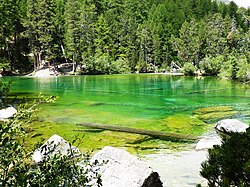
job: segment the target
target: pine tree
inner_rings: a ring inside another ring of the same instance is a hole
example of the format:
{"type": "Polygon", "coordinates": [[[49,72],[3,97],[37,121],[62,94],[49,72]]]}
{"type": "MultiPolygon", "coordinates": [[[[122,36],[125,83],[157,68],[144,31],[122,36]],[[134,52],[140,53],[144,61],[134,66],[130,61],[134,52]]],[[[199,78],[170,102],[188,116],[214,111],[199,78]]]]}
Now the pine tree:
{"type": "Polygon", "coordinates": [[[72,60],[75,65],[73,69],[74,73],[75,72],[77,64],[81,61],[81,37],[82,33],[81,22],[81,8],[80,3],[76,0],[67,0],[65,8],[65,35],[66,51],[67,57],[72,60]]]}
{"type": "Polygon", "coordinates": [[[26,24],[27,30],[26,34],[29,39],[30,46],[35,58],[34,65],[34,70],[40,68],[42,64],[42,60],[49,61],[52,59],[53,55],[54,42],[54,38],[56,30],[55,25],[55,5],[54,0],[40,0],[42,1],[34,0],[28,0],[28,10],[26,24]]]}
{"type": "MultiPolygon", "coordinates": [[[[10,66],[11,64],[12,55],[14,55],[15,54],[11,54],[11,44],[13,41],[14,36],[17,28],[18,16],[18,6],[16,1],[14,0],[1,0],[0,9],[0,54],[1,60],[0,58],[0,63],[6,63],[7,61],[7,64],[2,66],[10,66]]],[[[0,64],[1,66],[3,65],[1,64],[0,64]]]]}

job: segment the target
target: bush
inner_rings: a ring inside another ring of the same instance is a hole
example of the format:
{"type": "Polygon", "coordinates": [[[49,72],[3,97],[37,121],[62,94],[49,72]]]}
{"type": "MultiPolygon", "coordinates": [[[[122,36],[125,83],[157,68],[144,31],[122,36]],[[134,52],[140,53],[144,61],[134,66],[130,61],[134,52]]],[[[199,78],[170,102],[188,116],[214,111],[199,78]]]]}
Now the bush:
{"type": "Polygon", "coordinates": [[[126,61],[122,58],[117,59],[119,60],[113,61],[111,62],[110,67],[109,73],[114,74],[126,73],[130,73],[131,71],[128,65],[127,61],[126,61]]]}
{"type": "Polygon", "coordinates": [[[184,64],[182,71],[185,75],[194,75],[197,69],[192,63],[188,62],[184,64]]]}
{"type": "Polygon", "coordinates": [[[229,79],[234,79],[236,76],[236,71],[237,57],[234,55],[230,54],[227,59],[223,62],[220,70],[219,77],[229,79]]]}
{"type": "Polygon", "coordinates": [[[215,57],[207,57],[204,59],[203,60],[201,64],[201,68],[205,71],[206,74],[211,75],[218,75],[220,71],[222,63],[224,62],[224,57],[223,55],[219,55],[215,57]]]}
{"type": "Polygon", "coordinates": [[[202,168],[201,175],[208,180],[208,186],[214,187],[219,186],[225,187],[229,186],[233,186],[244,187],[250,186],[250,145],[250,129],[249,127],[245,133],[234,133],[229,136],[231,137],[224,137],[223,142],[221,146],[213,146],[215,147],[209,150],[208,160],[202,163],[202,168]]]}
{"type": "Polygon", "coordinates": [[[246,56],[241,56],[238,60],[238,70],[236,76],[239,80],[245,82],[250,81],[250,64],[247,59],[246,56]]]}
{"type": "Polygon", "coordinates": [[[139,60],[135,68],[136,68],[136,71],[140,73],[146,73],[150,71],[150,66],[151,65],[147,64],[147,62],[143,60],[139,60]]]}
{"type": "Polygon", "coordinates": [[[103,54],[98,56],[92,57],[90,58],[88,63],[86,64],[86,68],[87,74],[103,74],[107,73],[107,69],[109,69],[110,61],[109,56],[105,54],[103,54]]]}

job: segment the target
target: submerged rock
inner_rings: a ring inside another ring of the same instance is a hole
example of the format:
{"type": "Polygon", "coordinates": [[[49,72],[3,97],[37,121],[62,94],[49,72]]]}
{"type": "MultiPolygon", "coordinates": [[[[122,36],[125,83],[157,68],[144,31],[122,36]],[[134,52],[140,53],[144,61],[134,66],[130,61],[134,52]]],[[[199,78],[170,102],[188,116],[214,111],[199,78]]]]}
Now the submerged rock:
{"type": "Polygon", "coordinates": [[[198,117],[201,120],[207,122],[212,122],[216,121],[220,119],[227,118],[231,117],[237,114],[239,112],[232,110],[234,109],[228,106],[219,106],[215,107],[201,108],[194,111],[193,112],[194,116],[198,117]]]}
{"type": "Polygon", "coordinates": [[[17,112],[17,111],[14,107],[10,106],[10,107],[3,109],[0,110],[0,120],[3,119],[7,119],[14,116],[17,112]]]}
{"type": "Polygon", "coordinates": [[[59,154],[63,156],[74,157],[80,155],[80,151],[77,147],[73,146],[70,144],[65,140],[63,138],[56,134],[55,134],[49,138],[40,148],[36,149],[32,157],[35,162],[41,162],[52,156],[56,155],[54,154],[59,154]]]}
{"type": "Polygon", "coordinates": [[[179,114],[175,114],[170,116],[165,119],[164,120],[165,125],[176,132],[183,132],[184,130],[187,131],[192,131],[194,127],[202,127],[206,124],[204,122],[195,117],[186,115],[179,114]]]}
{"type": "Polygon", "coordinates": [[[103,187],[158,187],[162,187],[162,183],[159,176],[157,172],[154,172],[152,168],[151,168],[143,161],[139,158],[131,154],[124,150],[112,147],[107,146],[93,156],[91,160],[93,163],[97,161],[100,163],[104,161],[108,162],[104,164],[99,167],[99,174],[101,175],[102,183],[103,187]]]}
{"type": "Polygon", "coordinates": [[[238,132],[238,133],[245,132],[246,132],[246,129],[250,126],[236,119],[225,119],[223,120],[222,120],[218,122],[217,123],[215,127],[216,130],[223,133],[238,132]]]}

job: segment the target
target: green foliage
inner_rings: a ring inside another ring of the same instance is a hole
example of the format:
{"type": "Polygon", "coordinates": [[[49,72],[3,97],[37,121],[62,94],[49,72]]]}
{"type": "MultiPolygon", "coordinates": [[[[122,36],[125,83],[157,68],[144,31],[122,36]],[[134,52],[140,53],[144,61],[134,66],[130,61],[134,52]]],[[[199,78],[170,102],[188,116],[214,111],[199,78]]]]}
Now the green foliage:
{"type": "Polygon", "coordinates": [[[10,70],[10,62],[7,58],[3,58],[1,59],[0,60],[0,69],[4,69],[3,68],[7,70],[10,70]]]}
{"type": "Polygon", "coordinates": [[[128,62],[122,58],[117,59],[119,60],[113,61],[111,62],[110,67],[110,73],[113,74],[128,73],[132,72],[131,71],[128,65],[128,62]]]}
{"type": "MultiPolygon", "coordinates": [[[[28,126],[32,121],[32,115],[36,110],[39,103],[46,102],[50,102],[54,100],[54,97],[48,98],[39,97],[41,98],[33,103],[20,105],[18,108],[18,112],[13,118],[0,122],[0,186],[72,186],[85,186],[90,182],[99,186],[101,185],[100,175],[93,169],[96,164],[90,165],[86,159],[86,155],[81,155],[75,159],[70,159],[66,156],[59,155],[60,153],[53,155],[48,154],[43,162],[33,163],[31,158],[32,152],[27,151],[24,145],[24,140],[28,126]]],[[[9,89],[9,85],[0,83],[1,97],[8,94],[9,89]]]]}
{"type": "Polygon", "coordinates": [[[90,63],[86,64],[87,73],[90,74],[104,74],[109,73],[110,65],[111,61],[110,57],[106,54],[102,54],[101,56],[96,56],[91,59],[90,63]]]}
{"type": "Polygon", "coordinates": [[[205,72],[208,75],[218,75],[221,69],[221,67],[224,62],[224,57],[223,55],[219,55],[215,57],[208,57],[204,58],[202,62],[201,67],[205,72]]]}
{"type": "Polygon", "coordinates": [[[219,75],[220,77],[230,79],[235,78],[236,72],[236,68],[235,70],[236,64],[238,59],[232,54],[228,56],[228,57],[224,62],[221,67],[219,75]]]}
{"type": "Polygon", "coordinates": [[[10,90],[11,82],[7,83],[4,83],[0,81],[0,108],[2,108],[6,106],[7,106],[8,102],[7,104],[7,97],[9,94],[10,90]]]}
{"type": "MultiPolygon", "coordinates": [[[[0,30],[0,59],[8,59],[10,70],[29,71],[32,61],[34,69],[39,68],[43,62],[58,64],[68,60],[75,62],[74,71],[79,63],[88,67],[87,73],[116,73],[119,67],[114,67],[118,59],[122,58],[131,71],[148,72],[153,71],[151,66],[162,68],[170,65],[172,61],[178,61],[182,66],[188,62],[192,62],[198,69],[201,61],[207,56],[211,57],[236,52],[249,57],[249,10],[237,7],[235,3],[227,4],[210,0],[201,0],[197,1],[191,0],[143,0],[139,1],[129,0],[122,1],[118,0],[101,1],[91,0],[21,0],[17,1],[11,0],[2,0],[0,8],[0,22],[2,26],[0,30]],[[101,63],[94,61],[103,55],[107,55],[112,65],[111,69],[106,67],[111,65],[95,65],[101,63]],[[27,57],[33,56],[33,61],[27,57]],[[99,68],[94,70],[91,66],[99,68]]],[[[214,60],[211,60],[211,65],[207,64],[205,68],[208,74],[217,75],[218,67],[212,68],[214,60]]],[[[243,79],[234,72],[233,78],[243,79]]]]}
{"type": "Polygon", "coordinates": [[[192,63],[188,62],[189,63],[185,63],[183,67],[182,72],[186,75],[194,75],[197,69],[192,63]]]}
{"type": "Polygon", "coordinates": [[[81,57],[81,37],[82,33],[81,28],[81,11],[80,2],[79,4],[78,0],[69,0],[66,2],[65,11],[65,35],[66,51],[67,57],[73,61],[75,64],[75,62],[79,62],[81,57]]]}
{"type": "Polygon", "coordinates": [[[246,56],[240,56],[240,57],[237,62],[239,70],[238,68],[238,70],[236,76],[238,79],[244,82],[246,82],[250,81],[250,63],[248,59],[247,60],[246,56]]]}
{"type": "Polygon", "coordinates": [[[250,151],[249,153],[250,146],[249,141],[250,143],[250,129],[249,127],[245,133],[234,133],[229,136],[231,137],[224,137],[223,142],[221,146],[213,146],[215,147],[209,150],[208,160],[202,163],[202,168],[201,175],[208,180],[208,186],[214,187],[219,186],[237,186],[241,187],[250,186],[250,151]]]}

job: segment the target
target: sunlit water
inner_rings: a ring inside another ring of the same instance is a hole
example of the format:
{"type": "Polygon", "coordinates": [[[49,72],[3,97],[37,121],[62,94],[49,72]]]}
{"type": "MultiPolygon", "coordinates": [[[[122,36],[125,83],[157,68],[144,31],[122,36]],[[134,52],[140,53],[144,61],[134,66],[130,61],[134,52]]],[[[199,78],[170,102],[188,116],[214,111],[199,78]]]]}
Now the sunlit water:
{"type": "Polygon", "coordinates": [[[104,76],[80,76],[41,78],[16,77],[6,78],[4,80],[12,79],[13,84],[12,91],[17,93],[24,92],[22,93],[33,94],[56,95],[60,98],[53,104],[46,106],[47,115],[46,120],[51,121],[76,123],[87,122],[93,122],[117,124],[124,126],[138,126],[138,124],[123,122],[124,118],[138,121],[148,119],[156,120],[166,118],[167,116],[180,113],[191,114],[193,110],[201,107],[222,106],[231,106],[236,109],[242,111],[242,116],[237,116],[243,120],[247,120],[248,116],[244,115],[250,108],[250,90],[248,86],[233,82],[224,80],[219,80],[215,78],[203,78],[203,79],[179,77],[174,77],[163,75],[108,75],[104,76]],[[69,110],[75,110],[82,111],[82,115],[76,115],[69,110]],[[96,115],[94,120],[88,113],[96,115]]]}
{"type": "MultiPolygon", "coordinates": [[[[12,92],[18,95],[25,95],[28,97],[35,97],[41,93],[46,96],[53,95],[60,97],[53,103],[42,105],[38,115],[40,122],[34,125],[35,137],[40,136],[46,139],[53,134],[57,133],[67,139],[70,136],[79,133],[79,128],[75,124],[86,122],[115,125],[160,131],[183,133],[181,129],[172,129],[166,126],[165,119],[171,116],[181,115],[188,116],[192,116],[192,112],[197,109],[202,108],[221,106],[229,106],[239,113],[233,117],[247,123],[250,123],[250,86],[239,83],[208,77],[199,79],[192,77],[175,77],[164,75],[149,74],[145,75],[115,75],[93,76],[79,76],[59,77],[43,78],[17,77],[1,78],[5,81],[12,80],[12,92]]],[[[117,133],[112,133],[102,132],[100,133],[85,133],[85,143],[83,147],[97,148],[98,149],[106,145],[129,147],[129,140],[136,137],[117,133]],[[104,139],[110,139],[108,142],[104,139]]],[[[150,163],[157,163],[155,169],[163,170],[163,175],[167,177],[174,177],[166,173],[170,172],[167,168],[164,174],[164,169],[176,161],[179,163],[193,157],[184,155],[172,158],[164,154],[155,159],[151,159],[150,163]],[[161,157],[167,158],[162,164],[158,163],[161,157]],[[177,159],[183,157],[182,161],[177,159]]],[[[193,172],[185,177],[185,175],[172,181],[172,186],[178,186],[178,183],[188,186],[193,186],[191,181],[194,180],[189,176],[194,176],[193,172]]],[[[165,141],[149,142],[147,145],[161,145],[158,147],[164,147],[165,141]]],[[[200,135],[188,129],[187,133],[200,135]]],[[[204,154],[202,153],[203,157],[196,160],[204,160],[204,154]]],[[[194,174],[197,178],[198,173],[194,174]]]]}

